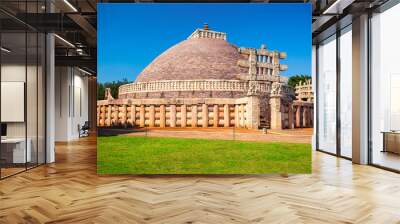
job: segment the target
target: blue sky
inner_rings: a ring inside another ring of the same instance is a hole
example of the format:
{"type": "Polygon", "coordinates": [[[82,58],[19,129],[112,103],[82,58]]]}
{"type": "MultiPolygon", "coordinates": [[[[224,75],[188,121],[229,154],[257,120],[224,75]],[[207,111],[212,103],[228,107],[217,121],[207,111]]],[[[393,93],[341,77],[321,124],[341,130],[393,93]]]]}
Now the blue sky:
{"type": "Polygon", "coordinates": [[[125,78],[134,81],[136,77],[154,58],[173,45],[185,39],[197,28],[201,28],[204,23],[208,23],[210,29],[227,33],[228,41],[240,47],[252,47],[259,48],[264,42],[269,50],[287,51],[288,57],[281,62],[287,64],[289,68],[283,75],[288,76],[296,74],[311,74],[311,4],[305,4],[182,4],[104,4],[98,4],[98,78],[99,82],[118,80],[125,78]]]}

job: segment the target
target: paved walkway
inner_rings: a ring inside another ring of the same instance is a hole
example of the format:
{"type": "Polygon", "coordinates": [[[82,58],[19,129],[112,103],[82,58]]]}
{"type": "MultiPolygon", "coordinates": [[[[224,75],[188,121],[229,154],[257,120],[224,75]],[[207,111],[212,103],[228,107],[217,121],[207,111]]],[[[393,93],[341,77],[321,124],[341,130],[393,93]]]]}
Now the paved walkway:
{"type": "Polygon", "coordinates": [[[180,128],[142,128],[140,129],[103,129],[99,130],[100,135],[117,135],[138,136],[161,137],[195,138],[219,139],[230,140],[258,141],[275,142],[305,143],[311,144],[313,129],[309,128],[301,129],[273,130],[267,130],[267,135],[261,131],[243,129],[223,128],[213,129],[215,128],[180,128]]]}

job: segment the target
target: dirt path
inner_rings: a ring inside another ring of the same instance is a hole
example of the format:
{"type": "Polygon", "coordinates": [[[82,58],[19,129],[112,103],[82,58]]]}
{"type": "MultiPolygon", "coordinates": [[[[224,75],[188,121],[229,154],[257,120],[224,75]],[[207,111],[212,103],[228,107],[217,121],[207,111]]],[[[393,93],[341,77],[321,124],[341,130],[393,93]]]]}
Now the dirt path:
{"type": "Polygon", "coordinates": [[[117,135],[138,136],[161,137],[193,138],[219,139],[230,140],[258,141],[273,142],[307,143],[310,145],[313,131],[314,130],[309,128],[303,129],[275,130],[268,130],[266,135],[262,131],[258,131],[243,129],[235,129],[221,128],[217,129],[209,128],[204,129],[200,128],[163,128],[165,129],[157,128],[143,128],[141,129],[103,129],[99,130],[100,135],[117,135]]]}

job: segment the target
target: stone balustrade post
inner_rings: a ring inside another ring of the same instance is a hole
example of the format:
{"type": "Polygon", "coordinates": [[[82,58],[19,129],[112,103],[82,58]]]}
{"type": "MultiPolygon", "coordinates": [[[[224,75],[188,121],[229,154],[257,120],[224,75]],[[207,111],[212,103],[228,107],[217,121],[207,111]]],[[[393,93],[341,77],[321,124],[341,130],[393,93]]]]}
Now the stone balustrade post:
{"type": "Polygon", "coordinates": [[[131,119],[131,123],[132,127],[136,125],[135,120],[136,122],[136,106],[132,104],[131,107],[130,115],[131,119]]]}
{"type": "Polygon", "coordinates": [[[260,125],[260,101],[258,97],[259,96],[249,96],[247,102],[246,114],[247,128],[252,129],[258,129],[260,125]]]}
{"type": "Polygon", "coordinates": [[[181,127],[186,127],[187,121],[187,112],[186,105],[184,104],[182,105],[181,106],[181,127]]]}
{"type": "Polygon", "coordinates": [[[202,104],[202,126],[203,128],[207,128],[208,126],[208,105],[206,104],[202,104]]]}
{"type": "Polygon", "coordinates": [[[293,105],[291,104],[289,104],[288,113],[289,128],[288,126],[289,130],[290,129],[294,128],[294,118],[293,109],[293,105]]]}
{"type": "Polygon", "coordinates": [[[111,118],[112,110],[112,105],[107,105],[107,117],[106,122],[107,120],[106,124],[107,122],[106,126],[111,126],[112,122],[111,124],[112,120],[111,122],[112,116],[111,118]]]}
{"type": "Polygon", "coordinates": [[[214,104],[213,113],[213,125],[214,127],[218,127],[219,125],[219,108],[218,104],[214,104]]]}
{"type": "Polygon", "coordinates": [[[197,105],[192,105],[191,116],[191,121],[192,125],[190,126],[194,127],[197,127],[197,105]]]}
{"type": "Polygon", "coordinates": [[[149,127],[154,127],[155,125],[155,107],[154,105],[150,105],[149,110],[149,127]]]}
{"type": "Polygon", "coordinates": [[[271,120],[270,125],[271,129],[278,129],[278,130],[282,129],[282,122],[281,97],[279,96],[272,96],[270,99],[271,120]]]}
{"type": "Polygon", "coordinates": [[[97,117],[96,122],[97,126],[100,126],[100,113],[101,115],[100,111],[101,109],[100,108],[102,107],[97,105],[96,109],[97,111],[96,110],[97,114],[97,115],[96,119],[97,117]]]}
{"type": "Polygon", "coordinates": [[[303,107],[303,125],[301,126],[306,127],[308,126],[308,120],[307,122],[308,116],[308,109],[305,105],[305,107],[303,107]]]}
{"type": "Polygon", "coordinates": [[[113,120],[113,125],[120,125],[119,118],[119,105],[114,105],[113,120]]]}
{"type": "Polygon", "coordinates": [[[170,127],[176,127],[176,105],[172,104],[171,106],[170,104],[170,127]]]}
{"type": "Polygon", "coordinates": [[[165,128],[166,124],[166,110],[165,105],[160,105],[160,126],[161,128],[165,128]]]}
{"type": "Polygon", "coordinates": [[[229,113],[229,106],[230,105],[226,104],[224,106],[224,127],[228,127],[230,126],[229,113]]]}
{"type": "Polygon", "coordinates": [[[122,125],[126,125],[127,123],[127,106],[125,103],[123,106],[122,104],[122,109],[121,113],[122,113],[121,119],[121,123],[122,125]]]}
{"type": "Polygon", "coordinates": [[[245,109],[244,104],[241,104],[240,107],[240,126],[241,128],[245,128],[245,109]]]}
{"type": "Polygon", "coordinates": [[[301,107],[302,106],[298,105],[296,107],[296,128],[300,128],[301,126],[301,107]]]}
{"type": "Polygon", "coordinates": [[[239,124],[240,119],[239,114],[239,105],[235,104],[235,113],[234,111],[235,116],[234,114],[235,127],[240,127],[240,122],[239,124]]]}
{"type": "Polygon", "coordinates": [[[313,127],[314,123],[314,109],[312,106],[310,109],[310,127],[313,127]]]}
{"type": "Polygon", "coordinates": [[[142,104],[140,107],[139,116],[140,114],[139,125],[141,127],[145,127],[145,106],[142,104]]]}

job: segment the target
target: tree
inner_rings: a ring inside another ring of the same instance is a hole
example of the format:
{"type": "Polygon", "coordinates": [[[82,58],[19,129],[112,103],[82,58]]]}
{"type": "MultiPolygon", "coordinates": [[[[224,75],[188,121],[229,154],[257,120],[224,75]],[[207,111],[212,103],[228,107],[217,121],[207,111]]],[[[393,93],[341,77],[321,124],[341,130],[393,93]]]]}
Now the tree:
{"type": "Polygon", "coordinates": [[[295,76],[291,76],[288,81],[288,85],[294,88],[295,88],[296,85],[301,81],[301,82],[305,82],[307,80],[311,79],[311,76],[303,75],[293,75],[295,76]]]}
{"type": "Polygon", "coordinates": [[[97,86],[97,99],[100,100],[104,100],[105,94],[105,90],[106,88],[110,88],[111,89],[111,93],[114,98],[118,98],[118,90],[119,86],[130,83],[132,83],[125,78],[122,80],[114,81],[110,82],[98,83],[97,86]]]}

